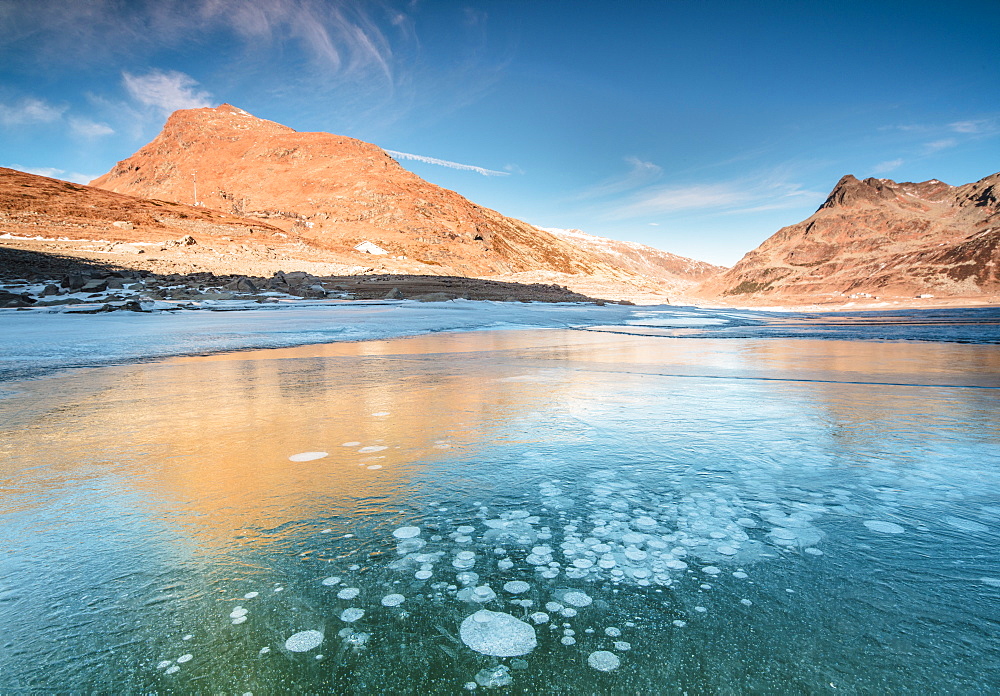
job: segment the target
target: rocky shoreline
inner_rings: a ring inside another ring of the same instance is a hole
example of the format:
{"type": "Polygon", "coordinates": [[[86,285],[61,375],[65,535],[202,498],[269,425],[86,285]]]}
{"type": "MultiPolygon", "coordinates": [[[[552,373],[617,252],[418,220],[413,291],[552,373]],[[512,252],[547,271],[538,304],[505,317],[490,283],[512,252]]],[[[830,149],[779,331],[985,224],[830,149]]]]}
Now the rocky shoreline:
{"type": "MultiPolygon", "coordinates": [[[[97,313],[101,312],[247,308],[256,304],[312,301],[389,300],[446,301],[458,299],[516,302],[581,302],[604,304],[604,300],[586,296],[559,285],[537,283],[529,284],[459,277],[406,275],[316,276],[304,271],[277,272],[269,277],[241,275],[219,275],[209,272],[162,274],[103,265],[74,258],[5,249],[0,258],[0,308],[64,310],[79,313],[97,313]]],[[[623,300],[617,304],[632,304],[623,300]]]]}

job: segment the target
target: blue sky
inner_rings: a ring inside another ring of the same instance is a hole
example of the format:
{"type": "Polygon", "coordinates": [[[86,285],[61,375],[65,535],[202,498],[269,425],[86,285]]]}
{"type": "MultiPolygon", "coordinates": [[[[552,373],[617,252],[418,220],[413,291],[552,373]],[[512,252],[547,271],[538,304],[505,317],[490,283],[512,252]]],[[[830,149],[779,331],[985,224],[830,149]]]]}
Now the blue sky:
{"type": "Polygon", "coordinates": [[[326,0],[0,0],[0,165],[86,183],[154,138],[172,109],[228,103],[302,131],[327,131],[367,140],[393,152],[407,169],[484,205],[543,227],[578,228],[593,234],[638,242],[728,266],[781,227],[808,218],[843,174],[920,181],[933,178],[960,185],[1000,171],[999,2],[631,2],[333,2],[326,0]]]}

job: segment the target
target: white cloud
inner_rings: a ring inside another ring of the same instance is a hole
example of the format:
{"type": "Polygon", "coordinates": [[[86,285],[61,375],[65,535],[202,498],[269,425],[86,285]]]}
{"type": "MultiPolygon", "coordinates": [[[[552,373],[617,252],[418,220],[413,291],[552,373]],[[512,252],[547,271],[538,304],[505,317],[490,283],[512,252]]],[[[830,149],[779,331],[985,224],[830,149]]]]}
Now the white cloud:
{"type": "MultiPolygon", "coordinates": [[[[393,52],[388,39],[373,18],[366,3],[330,2],[326,0],[257,0],[251,3],[244,0],[201,0],[197,14],[201,23],[227,26],[252,44],[279,42],[295,42],[300,44],[311,58],[326,69],[342,75],[368,72],[372,68],[391,80],[393,52]]],[[[412,22],[405,14],[394,12],[388,21],[399,30],[405,32],[412,22]]],[[[177,22],[176,16],[167,21],[177,22]]]]}
{"type": "Polygon", "coordinates": [[[122,73],[124,86],[131,97],[142,104],[156,108],[168,113],[180,109],[198,108],[211,106],[210,94],[198,88],[198,83],[190,76],[177,71],[154,70],[144,75],[137,75],[126,72],[122,73]]]}
{"type": "Polygon", "coordinates": [[[60,175],[65,173],[65,170],[52,167],[28,167],[18,164],[13,164],[9,167],[26,173],[53,178],[60,178],[60,175]]]}
{"type": "Polygon", "coordinates": [[[899,158],[891,160],[878,163],[872,168],[871,173],[877,175],[888,173],[897,169],[904,163],[904,159],[899,158]]]}
{"type": "Polygon", "coordinates": [[[12,105],[0,104],[0,124],[10,126],[37,123],[49,123],[60,119],[66,107],[56,107],[42,100],[32,97],[25,97],[12,105]]]}
{"type": "Polygon", "coordinates": [[[974,135],[988,133],[996,131],[998,127],[997,121],[993,119],[976,119],[954,122],[949,124],[949,128],[954,132],[962,134],[970,134],[974,135]]]}
{"type": "Polygon", "coordinates": [[[114,134],[115,130],[106,124],[93,121],[89,119],[76,117],[69,118],[69,126],[74,133],[83,137],[92,138],[114,134]]]}
{"type": "Polygon", "coordinates": [[[952,147],[958,144],[958,141],[954,138],[948,138],[926,143],[924,147],[925,153],[930,154],[952,147]]]}
{"type": "Polygon", "coordinates": [[[604,197],[622,193],[650,184],[662,176],[662,168],[654,163],[645,161],[633,156],[628,156],[623,159],[629,166],[629,171],[621,176],[607,179],[583,190],[573,199],[587,199],[604,197]]]}
{"type": "Polygon", "coordinates": [[[508,176],[511,172],[492,170],[472,165],[468,165],[430,157],[389,150],[385,150],[386,153],[397,159],[413,160],[459,170],[472,171],[485,176],[508,176]]]}
{"type": "Polygon", "coordinates": [[[786,180],[781,176],[774,174],[721,182],[674,186],[659,186],[649,187],[628,197],[624,202],[603,215],[604,219],[617,220],[698,210],[724,214],[743,213],[792,208],[815,202],[822,202],[826,194],[803,189],[801,185],[786,180]]]}
{"type": "Polygon", "coordinates": [[[68,172],[63,169],[52,167],[28,167],[17,164],[11,164],[10,168],[27,173],[82,184],[86,184],[98,177],[100,175],[85,174],[77,172],[68,172]]]}

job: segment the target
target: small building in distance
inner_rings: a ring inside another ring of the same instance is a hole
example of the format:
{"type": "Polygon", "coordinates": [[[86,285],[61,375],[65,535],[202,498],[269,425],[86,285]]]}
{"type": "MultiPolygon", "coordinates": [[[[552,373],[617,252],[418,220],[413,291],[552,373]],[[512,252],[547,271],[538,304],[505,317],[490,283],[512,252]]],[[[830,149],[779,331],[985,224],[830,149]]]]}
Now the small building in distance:
{"type": "Polygon", "coordinates": [[[355,250],[364,253],[380,255],[388,254],[388,252],[372,242],[368,241],[364,241],[354,247],[355,250]]]}

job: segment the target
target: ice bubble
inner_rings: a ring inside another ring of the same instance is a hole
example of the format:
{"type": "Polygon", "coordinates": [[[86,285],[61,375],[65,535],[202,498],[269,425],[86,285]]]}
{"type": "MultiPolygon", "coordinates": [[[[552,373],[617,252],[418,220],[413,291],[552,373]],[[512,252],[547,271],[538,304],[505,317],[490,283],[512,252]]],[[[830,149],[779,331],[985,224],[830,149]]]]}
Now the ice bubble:
{"type": "Polygon", "coordinates": [[[594,563],[591,559],[583,558],[578,558],[573,561],[573,565],[577,568],[582,569],[588,569],[593,567],[594,563]]]}
{"type": "Polygon", "coordinates": [[[508,570],[514,567],[514,562],[509,559],[505,558],[498,561],[497,564],[498,569],[503,570],[508,570]]]}
{"type": "Polygon", "coordinates": [[[463,585],[469,585],[474,584],[478,581],[480,577],[478,573],[470,571],[464,571],[456,574],[456,580],[463,585]]]}
{"type": "Polygon", "coordinates": [[[614,653],[602,650],[591,653],[588,658],[588,664],[593,668],[597,670],[606,672],[614,670],[620,666],[620,660],[614,653]]]}
{"type": "Polygon", "coordinates": [[[872,531],[889,534],[899,534],[904,532],[906,530],[901,526],[891,522],[876,520],[867,520],[862,523],[872,531]]]}
{"type": "Polygon", "coordinates": [[[746,606],[752,606],[752,601],[748,599],[741,599],[741,604],[745,605],[746,606]]]}
{"type": "Polygon", "coordinates": [[[739,579],[746,579],[749,577],[748,574],[742,571],[736,571],[732,573],[732,576],[739,579]]]}
{"type": "Polygon", "coordinates": [[[623,651],[629,651],[632,647],[629,642],[621,641],[616,641],[613,643],[616,650],[623,651]]]}
{"type": "Polygon", "coordinates": [[[331,576],[324,579],[320,582],[325,586],[334,586],[340,583],[341,578],[337,576],[331,576]]]}
{"type": "Polygon", "coordinates": [[[169,660],[164,660],[159,663],[158,664],[156,668],[159,670],[164,669],[170,666],[173,663],[169,660]]]}
{"type": "Polygon", "coordinates": [[[269,646],[264,646],[266,647],[261,648],[259,652],[259,655],[264,655],[270,653],[271,649],[269,646]]]}
{"type": "Polygon", "coordinates": [[[256,598],[259,594],[258,592],[254,591],[250,592],[249,592],[244,595],[244,599],[251,599],[256,598]]]}
{"type": "Polygon", "coordinates": [[[737,552],[737,550],[731,546],[725,545],[720,546],[716,549],[719,554],[729,556],[735,555],[737,552]]]}
{"type": "Polygon", "coordinates": [[[238,625],[244,623],[247,619],[248,618],[244,615],[245,616],[240,616],[232,619],[231,623],[233,624],[231,625],[238,625]]]}
{"type": "Polygon", "coordinates": [[[379,464],[375,464],[377,465],[370,465],[366,467],[369,470],[377,470],[383,468],[383,466],[379,464]]]}
{"type": "Polygon", "coordinates": [[[683,570],[687,569],[688,565],[686,562],[675,559],[667,561],[664,564],[667,568],[675,570],[683,570]]]}
{"type": "Polygon", "coordinates": [[[352,599],[356,597],[360,594],[360,589],[351,587],[349,588],[345,588],[339,591],[337,595],[340,599],[348,600],[352,599]]]}
{"type": "Polygon", "coordinates": [[[381,601],[382,605],[388,607],[395,607],[400,605],[405,601],[405,597],[401,594],[390,594],[383,597],[381,601]]]}
{"type": "Polygon", "coordinates": [[[721,573],[721,571],[718,567],[714,566],[706,566],[701,569],[703,573],[711,575],[717,575],[721,573]]]}
{"type": "Polygon", "coordinates": [[[184,636],[183,635],[182,640],[187,641],[192,639],[193,637],[193,635],[192,634],[188,634],[184,636]]]}
{"type": "Polygon", "coordinates": [[[675,627],[682,628],[686,626],[687,625],[686,621],[680,620],[674,620],[672,623],[675,627]]]}
{"type": "Polygon", "coordinates": [[[472,537],[465,535],[458,535],[454,539],[456,543],[468,543],[472,541],[472,537]]]}
{"type": "Polygon", "coordinates": [[[306,630],[294,634],[285,641],[285,648],[291,652],[305,652],[313,649],[319,646],[323,640],[323,634],[315,630],[306,630]]]}
{"type": "Polygon", "coordinates": [[[358,608],[349,608],[340,613],[340,619],[345,622],[350,623],[358,620],[364,616],[365,610],[358,608]]]}
{"type": "Polygon", "coordinates": [[[456,531],[460,534],[467,535],[473,533],[476,529],[472,526],[464,525],[458,527],[456,531]]]}
{"type": "Polygon", "coordinates": [[[636,561],[640,561],[644,560],[648,557],[648,553],[642,550],[638,549],[634,547],[630,547],[625,550],[624,554],[629,560],[636,561]]]}
{"type": "Polygon", "coordinates": [[[234,619],[248,615],[248,610],[240,606],[236,606],[230,614],[230,618],[234,619]]]}
{"type": "Polygon", "coordinates": [[[536,624],[540,624],[547,623],[550,619],[549,615],[543,612],[535,612],[530,615],[531,620],[536,624]]]}
{"type": "Polygon", "coordinates": [[[545,604],[545,609],[550,612],[558,612],[563,609],[563,605],[557,602],[551,601],[545,604]]]}
{"type": "Polygon", "coordinates": [[[351,631],[344,639],[345,644],[357,650],[365,647],[371,637],[370,634],[362,632],[355,632],[351,631]]]}
{"type": "Polygon", "coordinates": [[[571,607],[564,607],[560,612],[561,615],[568,618],[571,618],[577,615],[577,610],[571,607]]]}
{"type": "Polygon", "coordinates": [[[398,539],[408,539],[419,536],[421,532],[420,528],[415,526],[405,526],[397,529],[392,532],[393,536],[398,539]]]}
{"type": "Polygon", "coordinates": [[[374,417],[384,417],[390,415],[390,412],[384,411],[379,411],[381,412],[377,412],[370,414],[374,417]]]}
{"type": "Polygon", "coordinates": [[[694,609],[695,611],[700,613],[704,613],[708,611],[706,607],[700,606],[695,606],[694,609]]]}
{"type": "Polygon", "coordinates": [[[455,556],[457,560],[466,561],[470,561],[475,559],[475,553],[471,551],[460,551],[455,556]]]}
{"type": "Polygon", "coordinates": [[[981,577],[980,580],[983,583],[989,586],[1000,587],[1000,579],[996,578],[988,577],[981,577]]]}
{"type": "Polygon", "coordinates": [[[978,532],[988,532],[989,528],[985,525],[974,521],[954,516],[946,516],[943,520],[945,523],[955,528],[963,531],[978,532]]]}
{"type": "Polygon", "coordinates": [[[644,535],[632,532],[630,532],[623,535],[622,538],[623,543],[635,545],[643,542],[645,538],[644,535]]]}
{"type": "Polygon", "coordinates": [[[182,664],[187,662],[194,658],[192,654],[184,654],[176,659],[177,664],[182,664]]]}
{"type": "Polygon", "coordinates": [[[499,688],[512,684],[512,678],[506,665],[499,665],[492,668],[485,668],[479,671],[475,676],[475,683],[488,688],[499,688]]]}
{"type": "Polygon", "coordinates": [[[507,592],[513,594],[520,594],[530,590],[530,584],[523,581],[511,581],[504,584],[503,589],[507,592]]]}
{"type": "Polygon", "coordinates": [[[291,455],[288,459],[294,462],[304,462],[311,461],[327,457],[328,452],[312,451],[310,452],[304,452],[291,455]]]}
{"type": "Polygon", "coordinates": [[[496,593],[487,585],[483,585],[472,590],[471,597],[472,601],[483,603],[491,601],[496,598],[496,593]]]}
{"type": "Polygon", "coordinates": [[[487,655],[498,657],[511,657],[524,655],[532,651],[537,645],[535,628],[509,614],[482,609],[466,618],[460,626],[460,636],[465,645],[475,651],[487,655]]]}
{"type": "Polygon", "coordinates": [[[585,607],[591,605],[593,601],[592,597],[583,592],[577,591],[571,591],[566,593],[562,596],[562,600],[567,604],[577,607],[585,607]]]}
{"type": "Polygon", "coordinates": [[[576,639],[571,636],[565,636],[560,639],[562,644],[567,646],[572,645],[576,643],[576,639]]]}
{"type": "Polygon", "coordinates": [[[823,555],[823,551],[817,548],[812,547],[808,547],[803,549],[804,553],[811,555],[818,556],[823,555]]]}
{"type": "Polygon", "coordinates": [[[607,627],[605,630],[605,634],[609,637],[619,637],[621,634],[621,630],[616,627],[607,627]]]}
{"type": "Polygon", "coordinates": [[[347,447],[356,447],[360,445],[361,443],[357,441],[352,441],[350,442],[346,442],[342,444],[342,446],[347,447]]]}
{"type": "Polygon", "coordinates": [[[381,445],[375,445],[363,447],[358,450],[359,453],[372,453],[382,451],[387,449],[387,446],[381,445]]]}
{"type": "Polygon", "coordinates": [[[414,577],[419,580],[426,580],[432,577],[433,572],[429,570],[420,570],[415,573],[414,577]]]}
{"type": "Polygon", "coordinates": [[[651,528],[657,526],[657,521],[649,516],[641,516],[632,521],[637,526],[643,528],[651,528]]]}
{"type": "Polygon", "coordinates": [[[181,668],[177,665],[173,665],[166,669],[165,674],[172,674],[177,672],[181,668]]]}

